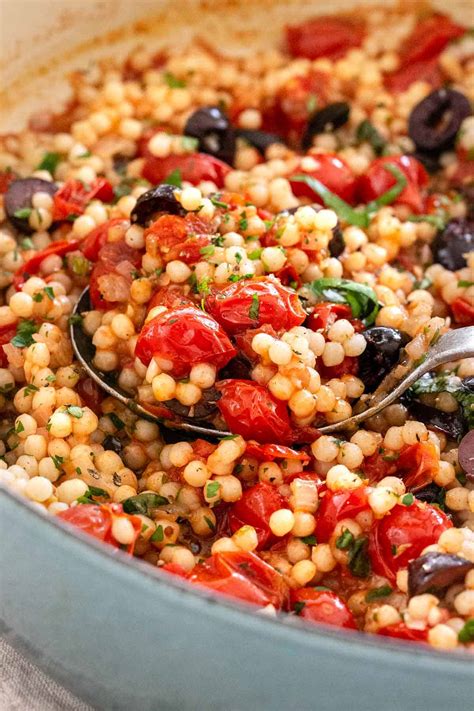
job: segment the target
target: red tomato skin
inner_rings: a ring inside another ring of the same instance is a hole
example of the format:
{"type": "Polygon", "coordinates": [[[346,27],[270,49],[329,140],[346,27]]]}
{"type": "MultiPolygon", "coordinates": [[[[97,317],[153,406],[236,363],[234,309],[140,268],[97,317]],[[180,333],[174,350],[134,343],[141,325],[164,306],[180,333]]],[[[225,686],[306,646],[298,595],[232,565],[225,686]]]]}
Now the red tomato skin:
{"type": "Polygon", "coordinates": [[[13,284],[16,290],[20,291],[28,278],[37,274],[41,264],[48,256],[53,255],[63,256],[68,253],[77,249],[80,244],[79,240],[66,241],[62,240],[50,244],[45,249],[38,252],[18,269],[13,278],[13,284]]]}
{"type": "Polygon", "coordinates": [[[449,42],[460,37],[466,33],[466,29],[455,23],[446,15],[438,14],[434,14],[422,21],[418,22],[412,34],[406,39],[404,49],[402,49],[402,58],[403,64],[408,64],[414,62],[428,60],[439,56],[449,42]]]}
{"type": "Polygon", "coordinates": [[[229,597],[236,598],[261,607],[271,604],[280,609],[285,606],[288,595],[288,588],[282,575],[271,566],[259,558],[256,554],[247,552],[226,552],[212,555],[203,563],[197,565],[190,573],[187,579],[191,582],[229,597]]]}
{"type": "Polygon", "coordinates": [[[393,203],[397,205],[407,205],[415,214],[424,212],[425,199],[424,192],[429,180],[427,172],[420,162],[411,156],[386,156],[373,160],[365,174],[359,177],[358,186],[359,201],[366,203],[376,199],[396,184],[396,179],[385,167],[388,164],[392,164],[402,171],[407,179],[407,185],[393,203]]]}
{"type": "Polygon", "coordinates": [[[316,305],[315,306],[311,314],[309,315],[305,326],[314,331],[327,331],[329,327],[333,325],[338,319],[346,319],[350,320],[352,317],[352,311],[348,305],[342,304],[336,304],[329,302],[323,302],[316,305]]]}
{"type": "MultiPolygon", "coordinates": [[[[318,180],[332,192],[351,205],[356,204],[356,194],[357,180],[351,169],[345,160],[333,153],[319,153],[311,156],[315,161],[318,166],[310,171],[299,168],[295,171],[294,175],[304,174],[312,177],[318,180]]],[[[305,183],[293,180],[289,178],[294,195],[298,197],[308,197],[315,203],[323,204],[321,198],[305,183]]]]}
{"type": "Polygon", "coordinates": [[[175,563],[167,563],[158,569],[164,571],[165,571],[169,574],[175,575],[182,578],[187,578],[187,573],[179,564],[175,563]]]}
{"type": "Polygon", "coordinates": [[[157,158],[148,153],[142,171],[142,176],[154,185],[161,183],[174,171],[179,170],[182,179],[196,185],[203,181],[211,181],[215,183],[218,188],[224,187],[224,182],[226,175],[230,172],[231,168],[224,162],[207,154],[201,153],[195,153],[183,155],[171,155],[165,158],[157,158]]]}
{"type": "Polygon", "coordinates": [[[457,297],[453,302],[450,307],[453,315],[453,317],[457,324],[465,326],[474,325],[474,306],[472,305],[466,300],[461,297],[457,297]]]}
{"type": "Polygon", "coordinates": [[[323,16],[295,25],[286,26],[286,35],[289,52],[294,57],[302,57],[313,60],[322,57],[336,59],[345,55],[350,48],[359,47],[364,37],[364,28],[362,24],[351,20],[330,16],[323,16]]]}
{"type": "Polygon", "coordinates": [[[440,70],[437,56],[436,58],[402,65],[397,71],[385,77],[385,86],[391,91],[397,93],[403,92],[407,90],[414,81],[423,81],[428,83],[434,88],[439,87],[442,82],[442,74],[440,70]]]}
{"type": "Polygon", "coordinates": [[[228,337],[217,322],[208,314],[194,307],[182,307],[169,312],[165,312],[147,322],[143,327],[138,339],[135,350],[135,354],[146,366],[155,355],[173,362],[172,374],[178,377],[188,374],[193,365],[204,362],[211,363],[219,369],[226,365],[237,353],[228,337]]]}
{"type": "Polygon", "coordinates": [[[91,231],[84,239],[81,244],[81,250],[84,256],[89,260],[93,262],[97,261],[99,257],[99,253],[102,247],[104,247],[107,242],[109,228],[123,226],[124,233],[129,225],[129,221],[119,218],[115,218],[101,224],[91,231]]]}
{"type": "Polygon", "coordinates": [[[211,240],[209,235],[212,228],[211,224],[193,214],[189,214],[184,217],[173,215],[162,215],[147,228],[144,234],[148,251],[152,254],[159,253],[166,263],[173,260],[178,259],[189,264],[195,263],[202,260],[201,250],[210,244],[211,240]]]}
{"type": "Polygon", "coordinates": [[[229,512],[229,524],[233,534],[244,525],[249,525],[255,528],[259,542],[258,549],[266,547],[268,543],[276,540],[269,527],[269,519],[272,513],[286,506],[286,502],[284,498],[275,487],[268,483],[258,483],[243,492],[241,499],[231,505],[229,512]]]}
{"type": "Polygon", "coordinates": [[[16,334],[17,328],[17,323],[15,322],[14,324],[2,326],[0,328],[0,367],[4,368],[8,366],[8,359],[6,354],[4,351],[3,346],[9,343],[13,339],[16,334]]]}
{"type": "Polygon", "coordinates": [[[87,407],[88,407],[96,414],[100,417],[102,414],[100,410],[100,406],[102,399],[102,392],[98,385],[92,378],[86,377],[78,381],[76,388],[77,392],[87,407]]]}
{"type": "Polygon", "coordinates": [[[317,523],[316,524],[315,534],[318,542],[328,542],[338,522],[345,518],[354,518],[357,514],[369,509],[368,498],[369,491],[367,487],[362,486],[357,489],[350,491],[332,492],[326,491],[325,495],[321,498],[321,502],[316,514],[317,523]]]}
{"type": "Polygon", "coordinates": [[[213,316],[229,335],[234,335],[249,328],[257,328],[264,324],[269,324],[277,330],[288,330],[303,323],[306,317],[299,298],[295,292],[282,286],[274,279],[264,278],[260,279],[243,280],[232,284],[219,291],[215,291],[206,297],[205,306],[207,312],[213,316]],[[258,318],[253,318],[249,315],[255,303],[255,294],[258,298],[258,318]]]}
{"type": "Polygon", "coordinates": [[[331,591],[317,590],[310,587],[306,587],[291,591],[290,596],[291,607],[294,608],[295,604],[303,603],[304,605],[299,613],[300,617],[312,623],[321,623],[335,626],[347,629],[357,629],[353,615],[343,600],[335,593],[331,591]]]}
{"type": "Polygon", "coordinates": [[[181,287],[177,285],[172,285],[174,286],[163,287],[156,290],[147,305],[147,310],[148,312],[153,308],[157,306],[164,306],[169,309],[173,309],[185,306],[193,306],[195,305],[192,299],[183,293],[181,287]]]}
{"type": "Polygon", "coordinates": [[[132,282],[131,272],[141,264],[141,253],[137,250],[129,247],[124,241],[117,242],[107,243],[100,249],[98,259],[94,267],[90,276],[90,296],[91,302],[95,309],[102,310],[107,310],[114,308],[115,302],[106,301],[103,296],[100,287],[100,277],[106,276],[112,274],[118,274],[117,267],[122,263],[130,265],[129,273],[121,273],[120,275],[130,283],[132,282]]]}
{"type": "Polygon", "coordinates": [[[255,458],[261,461],[272,461],[279,458],[284,459],[306,462],[310,461],[310,457],[305,451],[298,451],[282,445],[274,444],[260,444],[251,441],[247,443],[245,452],[246,456],[255,458]]]}
{"type": "Polygon", "coordinates": [[[11,182],[12,182],[18,177],[13,171],[9,169],[3,172],[0,172],[0,194],[5,194],[11,182]]]}
{"type": "Polygon", "coordinates": [[[369,551],[374,572],[388,578],[391,582],[395,582],[398,570],[406,567],[409,561],[419,556],[424,548],[437,542],[442,532],[452,527],[452,523],[443,512],[433,506],[416,502],[409,506],[397,505],[385,516],[376,521],[369,534],[369,551]],[[396,553],[402,547],[400,554],[396,553]]]}
{"type": "Polygon", "coordinates": [[[284,402],[274,399],[266,388],[252,381],[235,379],[217,382],[217,388],[221,393],[221,397],[218,401],[217,405],[229,428],[234,434],[239,434],[247,440],[253,439],[263,444],[278,441],[284,444],[292,444],[292,430],[287,408],[284,402]]]}
{"type": "Polygon", "coordinates": [[[64,184],[54,195],[53,200],[53,221],[59,221],[66,220],[72,215],[81,215],[90,201],[95,198],[105,202],[109,202],[113,199],[114,195],[111,184],[105,178],[97,178],[88,188],[80,181],[75,179],[69,179],[64,184]]]}
{"type": "Polygon", "coordinates": [[[385,477],[395,475],[403,480],[408,491],[416,491],[431,482],[439,470],[439,461],[435,447],[431,442],[421,442],[413,445],[405,446],[401,451],[397,459],[385,459],[382,453],[378,452],[366,458],[362,465],[362,470],[371,484],[379,481],[385,477]]]}
{"type": "Polygon", "coordinates": [[[421,630],[409,628],[402,622],[384,627],[377,630],[377,634],[403,640],[414,642],[427,642],[428,630],[421,630]]]}
{"type": "Polygon", "coordinates": [[[114,518],[125,518],[129,520],[134,529],[134,538],[127,548],[128,553],[133,554],[135,543],[141,531],[142,525],[141,519],[137,516],[126,514],[123,511],[121,504],[81,504],[59,513],[59,517],[88,534],[115,547],[120,547],[120,545],[113,537],[111,531],[114,518]]]}
{"type": "Polygon", "coordinates": [[[311,103],[319,107],[326,104],[327,100],[329,79],[328,75],[320,71],[310,70],[306,75],[292,77],[279,89],[271,106],[267,107],[263,113],[263,128],[269,132],[273,132],[286,137],[290,144],[299,145],[301,137],[312,114],[311,103]]]}

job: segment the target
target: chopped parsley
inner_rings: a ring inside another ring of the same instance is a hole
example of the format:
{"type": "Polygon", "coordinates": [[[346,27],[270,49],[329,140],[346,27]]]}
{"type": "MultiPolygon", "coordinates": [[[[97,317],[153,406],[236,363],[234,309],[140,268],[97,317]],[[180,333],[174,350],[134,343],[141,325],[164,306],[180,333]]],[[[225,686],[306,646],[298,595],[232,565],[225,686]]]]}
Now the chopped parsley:
{"type": "Polygon", "coordinates": [[[163,78],[169,88],[186,88],[186,81],[179,79],[174,75],[170,72],[166,72],[163,74],[163,78]]]}
{"type": "Polygon", "coordinates": [[[366,119],[359,124],[356,130],[356,139],[359,143],[368,142],[372,147],[377,155],[381,155],[386,146],[386,141],[372,123],[366,119]]]}
{"type": "Polygon", "coordinates": [[[315,545],[317,544],[317,540],[315,536],[313,535],[309,535],[307,536],[301,537],[300,541],[301,540],[304,543],[308,545],[315,545]]]}
{"type": "Polygon", "coordinates": [[[218,199],[218,197],[214,196],[215,197],[210,197],[210,200],[213,205],[220,208],[226,209],[229,207],[228,204],[218,199]]]}
{"type": "Polygon", "coordinates": [[[215,245],[211,244],[200,249],[200,254],[203,256],[211,256],[214,254],[215,250],[215,245]]]}
{"type": "Polygon", "coordinates": [[[36,170],[45,170],[49,172],[53,177],[57,167],[61,160],[61,154],[54,152],[46,152],[43,157],[40,163],[37,165],[36,170]]]}
{"type": "Polygon", "coordinates": [[[259,317],[260,307],[259,297],[257,293],[252,294],[252,302],[248,313],[249,317],[253,320],[258,320],[259,317]]]}
{"type": "Polygon", "coordinates": [[[474,641],[474,617],[467,620],[463,627],[458,634],[458,640],[462,643],[468,643],[474,641]]]}
{"type": "Polygon", "coordinates": [[[22,208],[17,210],[13,213],[15,217],[21,219],[28,219],[33,211],[33,209],[31,208],[22,208]]]}
{"type": "Polygon", "coordinates": [[[214,523],[209,517],[205,516],[204,515],[204,519],[209,528],[212,532],[214,532],[216,531],[216,527],[214,523]]]}
{"type": "Polygon", "coordinates": [[[116,429],[119,430],[124,429],[125,425],[124,421],[120,419],[117,414],[113,412],[109,412],[109,417],[113,424],[116,429]]]}
{"type": "Polygon", "coordinates": [[[70,405],[66,407],[66,412],[71,416],[77,419],[79,419],[83,417],[83,411],[82,407],[70,405]]]}
{"type": "Polygon", "coordinates": [[[206,497],[210,499],[213,498],[218,495],[219,490],[221,485],[217,482],[212,482],[212,481],[207,483],[206,488],[206,497]]]}
{"type": "Polygon", "coordinates": [[[150,516],[154,510],[164,505],[170,504],[167,498],[154,493],[146,493],[143,493],[127,498],[122,504],[124,512],[131,514],[135,513],[150,516]]]}
{"type": "Polygon", "coordinates": [[[372,589],[368,591],[365,597],[365,601],[369,603],[379,599],[385,597],[389,596],[393,591],[392,587],[389,585],[384,585],[377,588],[372,589]]]}
{"type": "Polygon", "coordinates": [[[68,320],[68,324],[71,326],[77,325],[81,325],[83,321],[83,316],[79,314],[74,314],[70,316],[68,320]]]}
{"type": "Polygon", "coordinates": [[[353,545],[355,540],[353,535],[348,529],[344,529],[336,541],[336,547],[341,550],[344,550],[349,548],[353,545]]]}
{"type": "Polygon", "coordinates": [[[408,493],[404,495],[402,499],[402,504],[406,506],[410,506],[412,505],[414,501],[414,497],[413,494],[409,493],[408,493]]]}
{"type": "Polygon", "coordinates": [[[71,267],[74,274],[78,276],[83,276],[87,274],[90,268],[90,264],[89,260],[82,256],[74,256],[72,259],[71,267]]]}
{"type": "Polygon", "coordinates": [[[56,469],[61,470],[62,467],[61,466],[64,462],[64,457],[57,455],[53,455],[52,458],[54,464],[56,468],[56,469]]]}
{"type": "Polygon", "coordinates": [[[23,320],[18,324],[16,334],[13,338],[11,342],[15,347],[22,348],[27,347],[31,345],[35,342],[33,336],[38,330],[38,325],[34,321],[30,320],[23,320]]]}
{"type": "Polygon", "coordinates": [[[164,539],[164,532],[163,527],[162,525],[158,525],[156,529],[150,538],[151,541],[156,542],[162,542],[164,539]]]}
{"type": "Polygon", "coordinates": [[[306,603],[301,601],[297,601],[299,602],[295,602],[294,606],[294,610],[296,614],[297,615],[301,615],[306,603]]]}
{"type": "Polygon", "coordinates": [[[45,295],[46,294],[50,300],[54,300],[54,291],[52,287],[48,286],[44,288],[45,295]]]}

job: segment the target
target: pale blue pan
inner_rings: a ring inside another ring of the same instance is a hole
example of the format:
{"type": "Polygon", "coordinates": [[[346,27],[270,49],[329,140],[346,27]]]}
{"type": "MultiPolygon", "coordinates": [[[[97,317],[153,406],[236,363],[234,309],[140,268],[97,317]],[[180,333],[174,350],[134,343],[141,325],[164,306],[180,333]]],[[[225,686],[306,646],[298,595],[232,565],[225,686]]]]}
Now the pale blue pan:
{"type": "Polygon", "coordinates": [[[321,627],[308,629],[301,621],[273,619],[250,611],[247,607],[216,599],[193,589],[150,566],[67,528],[4,489],[0,489],[0,623],[11,641],[29,655],[43,669],[97,709],[137,711],[441,711],[467,711],[474,707],[474,660],[472,655],[436,653],[411,645],[321,627]]]}

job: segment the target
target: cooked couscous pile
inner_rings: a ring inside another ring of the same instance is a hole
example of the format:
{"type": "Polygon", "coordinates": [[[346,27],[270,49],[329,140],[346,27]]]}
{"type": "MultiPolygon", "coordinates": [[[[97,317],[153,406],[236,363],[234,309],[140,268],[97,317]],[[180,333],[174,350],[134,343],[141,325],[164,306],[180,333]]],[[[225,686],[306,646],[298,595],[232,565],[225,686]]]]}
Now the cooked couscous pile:
{"type": "Polygon", "coordinates": [[[474,357],[447,364],[423,376],[402,399],[356,429],[323,436],[318,430],[358,413],[389,372],[421,363],[430,345],[449,329],[474,325],[474,44],[473,32],[440,14],[375,10],[364,16],[319,18],[288,28],[272,50],[238,59],[222,56],[197,40],[185,49],[156,52],[141,46],[122,64],[96,64],[71,76],[73,96],[69,107],[32,116],[28,130],[0,137],[0,404],[1,408],[0,481],[44,511],[193,584],[251,603],[266,614],[296,614],[309,625],[323,623],[427,644],[440,649],[474,650],[474,357]],[[69,326],[88,336],[94,354],[90,364],[164,424],[139,417],[101,389],[75,358],[69,326]],[[206,439],[172,429],[183,422],[231,433],[206,439]],[[87,286],[90,305],[84,310],[74,308],[87,286]]]}

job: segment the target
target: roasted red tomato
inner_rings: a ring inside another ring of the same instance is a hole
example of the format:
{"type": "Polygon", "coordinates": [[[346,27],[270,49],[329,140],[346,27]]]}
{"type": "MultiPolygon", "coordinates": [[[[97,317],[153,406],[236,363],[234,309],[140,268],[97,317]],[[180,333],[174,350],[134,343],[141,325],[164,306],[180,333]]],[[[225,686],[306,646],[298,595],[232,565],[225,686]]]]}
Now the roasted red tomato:
{"type": "Polygon", "coordinates": [[[325,331],[339,319],[346,319],[350,320],[352,317],[352,311],[348,305],[342,304],[337,304],[329,302],[323,302],[316,305],[306,321],[306,327],[314,331],[325,331]]]}
{"type": "Polygon", "coordinates": [[[137,250],[129,247],[124,241],[117,242],[107,243],[100,249],[98,259],[92,271],[90,278],[90,297],[93,307],[100,310],[112,309],[116,303],[128,301],[133,272],[141,263],[141,253],[137,250]]]}
{"type": "Polygon", "coordinates": [[[116,547],[121,547],[112,534],[112,526],[114,519],[127,519],[132,525],[134,533],[134,537],[131,543],[127,545],[127,552],[132,554],[134,549],[135,543],[141,531],[142,525],[141,519],[137,516],[127,514],[123,513],[121,504],[104,504],[100,505],[90,504],[82,504],[71,508],[58,514],[59,517],[88,534],[98,539],[113,545],[116,547]]]}
{"type": "Polygon", "coordinates": [[[221,381],[216,385],[222,396],[217,403],[219,409],[230,430],[235,434],[239,434],[247,440],[254,439],[261,443],[270,443],[278,441],[288,445],[292,440],[292,429],[287,408],[285,403],[272,397],[267,388],[252,381],[235,379],[221,381]]]}
{"type": "Polygon", "coordinates": [[[474,325],[474,306],[466,300],[461,297],[457,297],[453,302],[450,307],[453,315],[453,317],[457,324],[462,325],[474,325]]]}
{"type": "Polygon", "coordinates": [[[343,600],[334,592],[327,590],[320,590],[310,587],[306,587],[291,591],[290,596],[291,608],[296,611],[299,616],[313,623],[321,623],[349,629],[357,629],[353,615],[343,600]]]}
{"type": "Polygon", "coordinates": [[[285,136],[290,143],[299,145],[308,121],[316,108],[326,105],[329,79],[328,75],[320,71],[311,70],[305,75],[291,77],[279,90],[272,105],[264,111],[263,119],[264,129],[285,136]]]}
{"type": "Polygon", "coordinates": [[[250,457],[256,458],[260,461],[272,461],[279,458],[284,459],[306,462],[310,461],[310,457],[305,451],[298,451],[282,445],[274,444],[260,444],[250,441],[247,444],[245,454],[250,457]]]}
{"type": "Polygon", "coordinates": [[[187,577],[189,581],[227,596],[240,599],[252,604],[262,607],[272,604],[279,610],[285,605],[288,595],[288,588],[282,575],[255,554],[247,552],[226,552],[214,554],[204,562],[196,566],[187,577]]]}
{"type": "Polygon", "coordinates": [[[358,184],[358,193],[361,202],[367,203],[378,198],[396,184],[396,178],[386,169],[386,165],[394,165],[403,172],[408,181],[406,187],[392,204],[408,206],[415,213],[423,213],[426,195],[424,193],[429,180],[427,172],[420,162],[411,156],[385,156],[374,160],[364,175],[360,176],[358,184]]]}
{"type": "Polygon", "coordinates": [[[147,305],[147,311],[148,311],[157,306],[164,306],[169,309],[173,309],[185,306],[194,306],[195,304],[191,298],[183,293],[181,285],[170,285],[170,286],[157,289],[150,300],[147,305]]]}
{"type": "Polygon", "coordinates": [[[269,521],[270,517],[275,511],[286,507],[286,502],[283,496],[279,493],[275,487],[268,483],[258,483],[243,492],[241,499],[231,505],[229,512],[229,524],[233,533],[244,525],[249,525],[254,527],[257,533],[259,543],[258,548],[264,548],[269,542],[275,540],[269,526],[269,521]]]}
{"type": "Polygon", "coordinates": [[[85,186],[83,182],[75,179],[69,179],[55,194],[53,198],[53,221],[60,221],[69,219],[73,216],[81,215],[90,201],[94,199],[98,199],[104,202],[109,202],[113,200],[114,195],[112,186],[105,178],[98,178],[89,186],[85,186]]]}
{"type": "Polygon", "coordinates": [[[13,278],[13,285],[17,291],[21,290],[26,280],[31,276],[37,275],[43,260],[52,255],[57,255],[61,257],[70,252],[78,249],[80,243],[77,239],[70,241],[63,241],[53,242],[44,249],[38,252],[28,260],[18,269],[13,278]]]}
{"type": "MultiPolygon", "coordinates": [[[[332,192],[337,195],[349,204],[354,205],[356,201],[356,192],[357,180],[351,169],[344,159],[332,153],[319,153],[311,156],[315,163],[315,167],[310,170],[299,168],[294,171],[294,175],[306,174],[318,180],[332,192]]],[[[290,181],[293,193],[298,197],[308,197],[314,202],[322,204],[321,198],[305,183],[292,180],[290,176],[290,181]]],[[[388,172],[388,177],[394,182],[393,178],[388,172]]]]}
{"type": "Polygon", "coordinates": [[[431,442],[421,442],[403,448],[398,456],[382,452],[378,452],[365,458],[362,468],[370,483],[375,483],[387,476],[394,475],[404,480],[407,490],[416,491],[432,481],[439,468],[439,461],[435,447],[431,442]]]}
{"type": "Polygon", "coordinates": [[[336,59],[345,55],[349,49],[361,46],[365,33],[363,24],[353,19],[331,16],[323,16],[295,25],[291,25],[286,27],[288,49],[291,55],[295,57],[304,57],[312,60],[322,57],[336,59]]]}
{"type": "Polygon", "coordinates": [[[11,182],[13,182],[18,176],[10,168],[5,171],[0,173],[0,194],[5,194],[11,182]]]}
{"type": "Polygon", "coordinates": [[[408,628],[403,622],[402,622],[384,627],[377,630],[377,634],[403,640],[406,640],[414,642],[426,642],[427,640],[428,629],[422,630],[408,628]]]}
{"type": "Polygon", "coordinates": [[[195,263],[203,259],[201,251],[211,243],[210,234],[212,229],[209,222],[191,213],[184,217],[173,215],[162,215],[149,226],[145,233],[147,251],[153,254],[159,254],[167,262],[178,259],[188,264],[195,263]]]}
{"type": "Polygon", "coordinates": [[[405,41],[400,53],[400,65],[397,70],[386,77],[386,86],[393,91],[405,91],[413,81],[426,81],[435,87],[441,85],[443,76],[438,64],[438,58],[449,42],[464,35],[467,30],[458,25],[445,15],[435,14],[417,23],[412,33],[405,41]]]}
{"type": "Polygon", "coordinates": [[[120,232],[123,236],[126,230],[129,226],[129,221],[121,218],[114,218],[101,224],[91,231],[84,239],[81,244],[81,251],[88,260],[95,262],[98,260],[100,250],[107,242],[109,230],[120,232]]]}
{"type": "Polygon", "coordinates": [[[419,556],[426,547],[437,542],[442,532],[448,529],[453,525],[446,515],[436,507],[415,501],[411,506],[397,505],[384,517],[375,523],[369,534],[369,551],[374,572],[387,577],[390,581],[395,582],[397,570],[406,567],[409,561],[419,556]]]}
{"type": "Polygon", "coordinates": [[[361,512],[369,509],[368,500],[368,495],[369,491],[367,487],[362,486],[357,489],[350,491],[333,492],[327,491],[321,500],[321,502],[316,514],[317,523],[316,524],[315,534],[318,542],[328,542],[336,526],[340,520],[347,518],[353,518],[361,512]]]}
{"type": "Polygon", "coordinates": [[[196,185],[203,181],[211,181],[219,188],[223,188],[225,176],[232,169],[227,164],[212,156],[202,153],[197,153],[181,155],[171,155],[165,158],[158,158],[148,153],[142,171],[142,176],[154,185],[164,182],[169,175],[178,170],[182,179],[196,185]]]}
{"type": "Polygon", "coordinates": [[[146,366],[153,357],[157,356],[172,363],[171,373],[179,378],[188,374],[191,368],[198,363],[209,363],[215,365],[218,370],[226,365],[236,354],[236,350],[232,345],[228,337],[217,322],[208,314],[195,307],[181,307],[169,312],[165,312],[147,322],[143,327],[136,345],[135,354],[146,366]]]}
{"type": "Polygon", "coordinates": [[[225,330],[228,334],[233,335],[249,328],[255,328],[264,324],[268,324],[279,330],[288,330],[295,326],[301,325],[306,317],[299,298],[295,292],[283,286],[277,281],[271,278],[244,280],[231,284],[219,291],[214,291],[206,297],[205,306],[207,312],[211,314],[225,330]]]}
{"type": "Polygon", "coordinates": [[[3,326],[0,327],[0,367],[4,368],[8,366],[8,359],[6,354],[4,351],[3,346],[9,343],[16,334],[17,328],[17,323],[3,326]]]}

